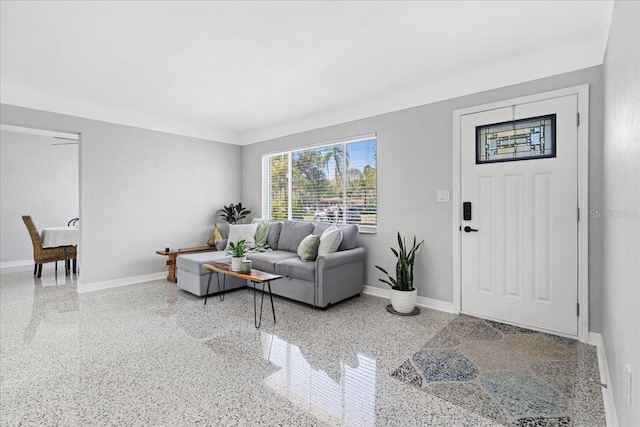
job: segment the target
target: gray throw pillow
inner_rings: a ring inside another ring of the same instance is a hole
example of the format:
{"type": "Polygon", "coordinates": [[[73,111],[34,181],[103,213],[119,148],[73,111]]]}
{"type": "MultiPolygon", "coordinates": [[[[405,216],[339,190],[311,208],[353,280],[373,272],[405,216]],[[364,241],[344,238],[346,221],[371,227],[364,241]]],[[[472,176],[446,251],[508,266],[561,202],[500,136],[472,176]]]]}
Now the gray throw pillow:
{"type": "Polygon", "coordinates": [[[269,235],[267,241],[267,243],[271,249],[276,250],[278,249],[279,240],[283,225],[282,222],[271,222],[270,224],[269,235]]]}
{"type": "Polygon", "coordinates": [[[315,225],[311,222],[285,220],[283,226],[280,236],[277,248],[279,250],[283,250],[292,252],[296,252],[300,243],[304,238],[312,233],[315,225]]]}
{"type": "Polygon", "coordinates": [[[320,236],[311,234],[303,238],[299,245],[297,249],[297,253],[302,261],[315,261],[317,257],[318,253],[318,249],[320,242],[320,236]]]}
{"type": "Polygon", "coordinates": [[[338,228],[342,231],[342,241],[339,247],[338,246],[338,251],[341,251],[355,248],[356,246],[359,229],[357,225],[353,224],[348,224],[338,228]]]}

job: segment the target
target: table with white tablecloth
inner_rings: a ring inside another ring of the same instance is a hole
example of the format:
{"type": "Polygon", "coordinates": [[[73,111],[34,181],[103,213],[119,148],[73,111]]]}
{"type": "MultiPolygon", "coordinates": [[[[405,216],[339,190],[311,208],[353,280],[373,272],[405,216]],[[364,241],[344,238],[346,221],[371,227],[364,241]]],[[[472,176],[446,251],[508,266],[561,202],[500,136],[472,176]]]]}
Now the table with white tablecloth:
{"type": "Polygon", "coordinates": [[[41,230],[41,239],[43,247],[47,247],[70,246],[68,245],[77,246],[79,243],[79,227],[48,227],[41,230]]]}
{"type": "MultiPolygon", "coordinates": [[[[43,247],[78,246],[79,242],[79,227],[73,226],[64,226],[60,227],[51,227],[43,228],[41,232],[41,239],[43,247]]],[[[68,275],[70,268],[70,262],[65,262],[65,269],[68,275]]],[[[73,272],[76,273],[76,257],[73,260],[73,272]]]]}

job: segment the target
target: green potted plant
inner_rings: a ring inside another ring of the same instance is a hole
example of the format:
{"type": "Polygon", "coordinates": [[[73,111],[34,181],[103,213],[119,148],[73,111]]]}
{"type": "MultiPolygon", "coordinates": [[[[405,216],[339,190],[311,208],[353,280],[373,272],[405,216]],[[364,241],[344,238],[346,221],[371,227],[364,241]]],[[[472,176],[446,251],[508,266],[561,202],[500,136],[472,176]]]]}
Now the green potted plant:
{"type": "Polygon", "coordinates": [[[416,253],[424,241],[416,244],[416,238],[414,235],[413,245],[411,249],[407,250],[406,240],[402,238],[398,231],[398,241],[399,249],[397,250],[392,247],[391,250],[397,259],[396,268],[396,278],[392,277],[385,269],[377,265],[375,267],[388,276],[388,279],[378,279],[382,282],[391,286],[391,305],[396,312],[405,314],[410,313],[414,310],[417,299],[417,290],[413,288],[414,272],[414,265],[416,253]]]}
{"type": "Polygon", "coordinates": [[[230,251],[227,253],[232,256],[231,267],[232,271],[242,271],[242,262],[245,258],[246,252],[247,254],[247,249],[245,245],[245,240],[241,240],[236,243],[230,241],[229,245],[230,251]]]}
{"type": "Polygon", "coordinates": [[[247,215],[251,214],[251,211],[243,207],[241,201],[240,203],[234,205],[232,202],[229,206],[224,206],[221,210],[218,215],[224,220],[231,224],[235,224],[239,221],[247,217],[247,215]]]}

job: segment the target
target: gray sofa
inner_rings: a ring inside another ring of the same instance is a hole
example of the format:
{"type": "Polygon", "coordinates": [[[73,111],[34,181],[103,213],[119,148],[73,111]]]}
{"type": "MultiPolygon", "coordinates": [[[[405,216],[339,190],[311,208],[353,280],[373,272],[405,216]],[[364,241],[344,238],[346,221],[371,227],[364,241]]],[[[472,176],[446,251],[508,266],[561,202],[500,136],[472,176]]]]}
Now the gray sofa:
{"type": "MultiPolygon", "coordinates": [[[[364,290],[364,271],[365,249],[357,246],[358,225],[347,225],[339,226],[344,236],[337,252],[319,256],[315,262],[304,262],[298,256],[296,251],[301,240],[309,234],[320,234],[332,224],[321,222],[286,221],[271,223],[268,242],[271,251],[249,253],[246,258],[251,260],[253,268],[285,277],[271,282],[273,294],[281,296],[322,308],[359,294],[364,290]]],[[[206,295],[208,272],[202,268],[202,264],[216,262],[229,262],[230,257],[224,250],[229,228],[219,227],[224,240],[217,243],[218,251],[185,255],[177,257],[177,287],[199,296],[206,295]]],[[[225,278],[225,291],[246,286],[252,286],[251,282],[229,276],[225,278]]],[[[215,273],[212,278],[210,294],[219,292],[215,273]]]]}

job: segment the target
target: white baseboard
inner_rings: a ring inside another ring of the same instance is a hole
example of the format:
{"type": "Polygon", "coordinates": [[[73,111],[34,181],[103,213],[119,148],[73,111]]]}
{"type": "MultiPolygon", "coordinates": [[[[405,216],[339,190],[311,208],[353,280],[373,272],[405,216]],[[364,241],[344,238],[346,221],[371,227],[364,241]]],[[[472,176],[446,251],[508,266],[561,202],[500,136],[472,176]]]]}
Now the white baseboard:
{"type": "Polygon", "coordinates": [[[379,288],[371,286],[365,285],[364,288],[363,293],[381,298],[389,299],[390,298],[390,294],[389,290],[379,288]]]}
{"type": "MultiPolygon", "coordinates": [[[[456,313],[459,312],[453,308],[453,303],[439,300],[432,299],[424,297],[418,296],[416,305],[423,307],[440,311],[451,313],[456,313]]],[[[363,293],[374,296],[386,299],[390,298],[390,289],[383,289],[376,287],[365,285],[363,293]]]]}
{"type": "Polygon", "coordinates": [[[604,344],[604,342],[600,333],[590,332],[589,335],[589,344],[597,346],[598,363],[600,376],[600,382],[607,384],[607,388],[602,388],[603,399],[606,419],[607,427],[619,427],[617,416],[608,366],[604,344]]]}
{"type": "Polygon", "coordinates": [[[424,297],[417,296],[417,305],[420,306],[449,313],[458,313],[458,310],[454,309],[453,303],[424,297]]]}
{"type": "Polygon", "coordinates": [[[32,270],[34,265],[33,259],[26,259],[28,260],[9,261],[0,263],[0,270],[2,273],[6,273],[20,271],[32,270]]]}
{"type": "Polygon", "coordinates": [[[77,288],[77,293],[83,293],[107,289],[145,282],[163,279],[166,279],[167,275],[166,271],[162,272],[116,279],[108,281],[89,283],[78,283],[77,288]]]}

